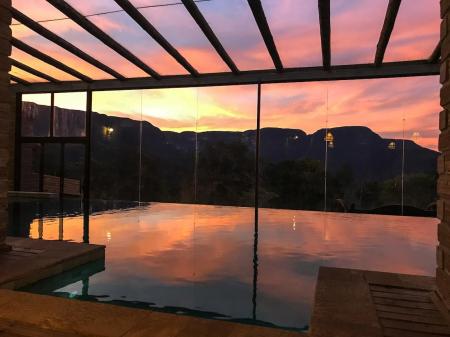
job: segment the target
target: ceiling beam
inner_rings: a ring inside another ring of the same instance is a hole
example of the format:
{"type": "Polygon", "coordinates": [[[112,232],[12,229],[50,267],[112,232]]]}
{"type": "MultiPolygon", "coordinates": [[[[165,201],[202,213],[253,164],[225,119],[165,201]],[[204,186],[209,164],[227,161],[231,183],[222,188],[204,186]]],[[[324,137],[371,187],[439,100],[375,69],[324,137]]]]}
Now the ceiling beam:
{"type": "Polygon", "coordinates": [[[319,0],[318,3],[320,28],[321,40],[322,58],[323,66],[326,70],[330,69],[331,65],[331,33],[330,10],[330,0],[319,0]]]}
{"type": "Polygon", "coordinates": [[[274,41],[273,38],[272,33],[267,22],[266,15],[263,8],[260,0],[248,0],[248,3],[252,12],[259,30],[263,38],[264,42],[276,69],[279,71],[283,70],[283,64],[274,41]]]}
{"type": "Polygon", "coordinates": [[[394,27],[399,8],[401,4],[401,0],[389,0],[388,6],[383,26],[380,35],[376,51],[375,60],[374,62],[376,66],[380,66],[382,64],[385,54],[386,49],[394,27]]]}
{"type": "Polygon", "coordinates": [[[162,77],[158,73],[146,64],[127,49],[120,44],[99,28],[88,19],[63,0],[46,0],[57,9],[92,35],[98,39],[117,53],[151,76],[156,79],[160,79],[162,77]]]}
{"type": "Polygon", "coordinates": [[[17,91],[23,93],[77,91],[82,90],[115,90],[148,89],[219,86],[234,85],[257,84],[307,82],[364,79],[422,76],[439,75],[439,65],[430,63],[426,60],[385,63],[377,68],[373,63],[367,64],[332,66],[328,71],[322,67],[294,68],[285,68],[282,73],[274,69],[253,71],[243,71],[238,75],[231,73],[222,73],[202,74],[198,77],[187,75],[166,76],[159,81],[152,78],[135,78],[124,81],[114,80],[101,80],[90,83],[85,83],[78,81],[62,82],[58,84],[48,83],[34,83],[28,86],[15,85],[11,87],[17,91]]]}
{"type": "Polygon", "coordinates": [[[29,66],[11,58],[12,66],[14,66],[27,72],[43,79],[56,83],[60,82],[60,81],[47,74],[41,72],[29,66]]]}
{"type": "Polygon", "coordinates": [[[125,79],[125,77],[117,72],[81,50],[75,46],[59,36],[55,34],[30,18],[13,7],[11,10],[13,18],[45,38],[51,41],[61,47],[94,66],[111,75],[117,79],[125,79]]]}
{"type": "Polygon", "coordinates": [[[164,37],[144,16],[129,0],[113,0],[145,31],[149,35],[168,53],[193,76],[198,76],[199,74],[197,70],[167,41],[164,37]]]}
{"type": "Polygon", "coordinates": [[[29,54],[34,57],[55,67],[83,81],[88,82],[94,81],[89,77],[83,74],[53,58],[30,46],[19,40],[13,37],[12,37],[11,41],[11,45],[29,54]]]}
{"type": "Polygon", "coordinates": [[[237,67],[234,62],[226,51],[206,20],[202,14],[193,0],[181,0],[185,7],[209,41],[219,55],[233,73],[236,74],[241,73],[237,67]]]}
{"type": "Polygon", "coordinates": [[[273,37],[271,32],[260,0],[248,0],[248,2],[260,32],[274,64],[275,68],[279,71],[283,71],[283,65],[275,44],[273,37]]]}
{"type": "Polygon", "coordinates": [[[441,56],[441,41],[439,41],[429,58],[428,61],[432,63],[438,63],[439,60],[441,56]]]}
{"type": "Polygon", "coordinates": [[[10,79],[15,82],[21,85],[25,86],[29,86],[31,83],[14,75],[10,74],[10,79]]]}

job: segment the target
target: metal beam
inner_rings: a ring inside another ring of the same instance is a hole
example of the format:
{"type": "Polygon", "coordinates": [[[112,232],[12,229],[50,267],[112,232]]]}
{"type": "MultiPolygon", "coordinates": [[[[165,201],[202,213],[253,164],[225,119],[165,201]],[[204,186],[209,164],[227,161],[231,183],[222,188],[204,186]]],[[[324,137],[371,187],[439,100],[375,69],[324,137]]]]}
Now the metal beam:
{"type": "Polygon", "coordinates": [[[140,27],[158,43],[168,53],[193,76],[198,76],[199,74],[197,70],[173,47],[145,17],[141,13],[136,7],[127,0],[114,0],[140,27]]]}
{"type": "Polygon", "coordinates": [[[192,87],[224,86],[229,85],[259,84],[325,81],[386,78],[439,75],[439,65],[430,63],[426,60],[412,61],[385,63],[377,68],[373,63],[369,64],[349,65],[333,66],[327,71],[322,67],[294,68],[286,68],[282,73],[274,69],[242,72],[238,75],[231,73],[221,73],[203,74],[198,77],[187,75],[166,76],[159,81],[149,77],[129,79],[125,81],[113,80],[100,80],[89,84],[77,81],[63,82],[59,84],[47,83],[34,83],[28,86],[16,85],[10,86],[17,92],[26,93],[49,92],[56,92],[90,90],[96,91],[109,90],[150,89],[192,87]]]}
{"type": "Polygon", "coordinates": [[[88,19],[63,0],[46,0],[52,5],[92,35],[98,39],[117,53],[138,67],[151,76],[156,79],[160,79],[162,77],[158,73],[146,64],[127,49],[120,44],[99,28],[88,19]]]}
{"type": "Polygon", "coordinates": [[[55,82],[56,83],[60,81],[56,79],[51,76],[41,72],[29,66],[11,58],[10,57],[12,66],[14,66],[27,72],[43,79],[47,80],[51,82],[55,82]]]}
{"type": "Polygon", "coordinates": [[[330,10],[330,0],[319,0],[318,4],[321,41],[322,54],[323,64],[324,68],[328,70],[331,66],[331,41],[330,43],[331,35],[330,10]]]}
{"type": "Polygon", "coordinates": [[[32,30],[61,47],[94,66],[109,74],[118,79],[125,79],[125,77],[109,67],[84,52],[72,44],[52,32],[33,20],[16,9],[11,7],[12,17],[32,30]]]}
{"type": "Polygon", "coordinates": [[[380,35],[375,57],[375,62],[374,60],[376,66],[380,66],[382,64],[387,46],[392,32],[394,27],[399,8],[401,4],[401,0],[389,0],[388,6],[383,26],[380,35]]]}
{"type": "Polygon", "coordinates": [[[262,36],[266,46],[273,61],[275,68],[279,71],[283,71],[283,65],[279,55],[271,32],[260,0],[248,0],[248,2],[260,32],[262,36]]]}
{"type": "Polygon", "coordinates": [[[236,74],[241,73],[237,67],[234,62],[226,51],[217,37],[202,14],[193,0],[181,0],[184,5],[190,14],[209,41],[214,48],[222,59],[233,73],[236,74]]]}
{"type": "Polygon", "coordinates": [[[31,84],[31,83],[14,75],[10,74],[10,79],[15,82],[22,85],[27,86],[31,84]]]}
{"type": "Polygon", "coordinates": [[[439,60],[441,56],[441,41],[439,41],[429,58],[428,61],[432,63],[438,63],[439,60]]]}
{"type": "Polygon", "coordinates": [[[92,82],[91,78],[69,67],[57,60],[28,45],[21,41],[13,37],[11,38],[11,44],[15,47],[29,54],[34,57],[55,67],[75,77],[87,82],[92,82]]]}

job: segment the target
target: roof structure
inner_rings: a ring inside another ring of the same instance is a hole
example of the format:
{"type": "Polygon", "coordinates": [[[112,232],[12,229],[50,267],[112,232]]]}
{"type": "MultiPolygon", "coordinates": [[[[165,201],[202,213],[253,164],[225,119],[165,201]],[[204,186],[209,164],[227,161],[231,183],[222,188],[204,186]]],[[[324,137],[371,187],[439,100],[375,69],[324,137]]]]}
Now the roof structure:
{"type": "MultiPolygon", "coordinates": [[[[22,93],[74,91],[79,90],[105,90],[207,86],[245,84],[319,81],[435,75],[439,74],[440,41],[435,41],[435,46],[427,57],[411,60],[385,61],[386,52],[402,5],[401,0],[388,0],[383,22],[379,29],[378,43],[373,46],[373,61],[368,63],[334,64],[332,43],[333,27],[330,0],[314,0],[320,36],[321,63],[313,66],[294,66],[286,65],[277,45],[277,40],[272,31],[271,23],[267,15],[264,0],[243,0],[250,17],[252,27],[258,34],[270,61],[269,66],[262,69],[241,69],[235,59],[222,42],[218,34],[213,28],[211,17],[221,16],[217,12],[207,18],[200,5],[221,0],[181,0],[177,2],[151,2],[144,6],[138,0],[108,0],[113,7],[108,11],[99,12],[88,14],[85,8],[78,7],[80,2],[71,0],[34,0],[30,6],[21,5],[20,0],[14,0],[13,5],[13,48],[11,81],[15,90],[22,93]],[[213,71],[199,69],[200,62],[192,63],[187,47],[178,48],[158,28],[146,11],[150,8],[165,7],[178,7],[173,16],[163,18],[169,23],[174,22],[182,15],[188,15],[215,55],[218,63],[222,62],[224,69],[213,71]],[[120,20],[125,20],[142,34],[140,50],[146,50],[146,44],[157,47],[164,56],[151,58],[152,64],[126,44],[126,38],[121,40],[103,29],[109,25],[99,20],[101,15],[120,15],[120,20]],[[70,39],[71,34],[62,35],[54,32],[53,25],[62,21],[69,22],[77,32],[90,35],[86,39],[92,39],[100,46],[93,52],[81,47],[79,39],[70,39]],[[82,70],[66,62],[70,57],[55,57],[37,47],[44,43],[49,43],[63,51],[62,55],[69,55],[85,65],[82,70]],[[160,73],[158,59],[166,60],[171,59],[169,63],[175,74],[160,73]],[[55,14],[53,18],[41,18],[26,9],[33,6],[46,6],[40,9],[41,13],[55,14]],[[115,62],[104,62],[100,56],[105,47],[116,55],[115,62]],[[33,33],[34,46],[28,40],[21,38],[23,28],[33,33]],[[121,69],[120,64],[126,64],[134,71],[128,74],[121,69]],[[46,65],[41,69],[30,64],[32,58],[35,64],[46,65]],[[51,74],[43,69],[49,67],[54,70],[51,74]]],[[[290,49],[301,51],[302,46],[293,43],[290,49]]],[[[235,36],[244,35],[237,24],[235,36]]],[[[229,18],[229,31],[234,28],[233,18],[229,18]]],[[[352,41],[356,46],[362,41],[352,41]]]]}

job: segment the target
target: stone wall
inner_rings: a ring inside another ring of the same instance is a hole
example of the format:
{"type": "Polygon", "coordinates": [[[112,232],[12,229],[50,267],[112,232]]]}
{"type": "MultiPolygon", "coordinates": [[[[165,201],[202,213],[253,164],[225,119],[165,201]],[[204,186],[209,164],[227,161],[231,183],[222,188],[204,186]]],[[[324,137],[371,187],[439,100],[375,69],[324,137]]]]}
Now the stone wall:
{"type": "Polygon", "coordinates": [[[10,147],[12,143],[12,137],[11,128],[13,116],[11,109],[11,95],[9,87],[10,83],[9,74],[11,64],[9,57],[11,53],[11,31],[10,27],[11,21],[11,0],[0,0],[0,252],[9,248],[4,244],[6,233],[6,227],[8,219],[7,202],[7,192],[9,188],[9,170],[11,159],[10,147]]]}

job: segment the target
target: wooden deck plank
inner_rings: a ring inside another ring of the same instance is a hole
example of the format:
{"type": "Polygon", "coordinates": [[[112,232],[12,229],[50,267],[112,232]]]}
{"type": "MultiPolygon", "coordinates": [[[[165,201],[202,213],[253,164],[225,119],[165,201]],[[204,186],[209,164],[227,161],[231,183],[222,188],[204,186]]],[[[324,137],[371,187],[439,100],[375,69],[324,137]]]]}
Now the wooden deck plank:
{"type": "Polygon", "coordinates": [[[397,329],[388,328],[384,329],[384,336],[387,337],[438,337],[443,337],[443,335],[425,333],[421,332],[417,332],[401,330],[397,329]]]}
{"type": "Polygon", "coordinates": [[[407,294],[413,295],[422,294],[429,294],[429,290],[417,289],[407,289],[399,287],[384,286],[380,285],[376,285],[370,284],[370,287],[371,291],[377,291],[390,293],[399,294],[407,294]]]}
{"type": "Polygon", "coordinates": [[[392,328],[399,329],[407,331],[420,332],[425,332],[425,333],[446,335],[450,336],[450,328],[447,326],[440,326],[427,324],[423,323],[419,323],[407,322],[396,320],[381,318],[380,320],[384,328],[392,328]]]}
{"type": "Polygon", "coordinates": [[[439,317],[441,316],[439,311],[437,310],[427,310],[415,308],[408,308],[392,306],[379,304],[375,304],[375,307],[377,311],[382,312],[389,312],[396,313],[413,315],[431,317],[439,317]]]}
{"type": "Polygon", "coordinates": [[[395,299],[378,298],[374,297],[373,300],[375,304],[380,304],[406,308],[415,308],[429,310],[436,310],[436,309],[433,303],[429,303],[415,302],[399,300],[395,299]]]}
{"type": "Polygon", "coordinates": [[[371,291],[372,295],[375,298],[383,298],[395,300],[410,301],[410,302],[431,303],[431,298],[427,295],[419,295],[401,294],[387,293],[375,291],[371,291]]]}
{"type": "Polygon", "coordinates": [[[440,316],[427,316],[413,315],[409,315],[405,313],[394,313],[390,312],[378,311],[377,313],[380,318],[392,319],[402,321],[420,323],[434,324],[435,325],[446,326],[448,325],[446,321],[440,316]]]}
{"type": "Polygon", "coordinates": [[[387,337],[435,337],[450,336],[450,317],[442,312],[442,308],[436,303],[435,288],[435,281],[432,277],[333,268],[321,268],[317,285],[311,332],[311,337],[339,336],[368,336],[377,335],[387,337]],[[363,324],[375,328],[372,321],[366,318],[375,316],[379,327],[371,331],[372,335],[366,333],[358,324],[363,324]],[[354,314],[355,310],[368,310],[367,316],[354,314]],[[317,328],[317,323],[326,325],[326,330],[322,327],[317,328]],[[335,316],[339,316],[339,320],[335,320],[335,316]],[[359,321],[356,325],[353,321],[359,321]],[[360,292],[366,291],[365,295],[360,292]]]}

